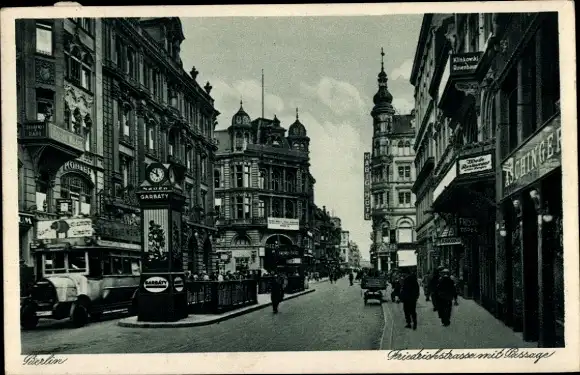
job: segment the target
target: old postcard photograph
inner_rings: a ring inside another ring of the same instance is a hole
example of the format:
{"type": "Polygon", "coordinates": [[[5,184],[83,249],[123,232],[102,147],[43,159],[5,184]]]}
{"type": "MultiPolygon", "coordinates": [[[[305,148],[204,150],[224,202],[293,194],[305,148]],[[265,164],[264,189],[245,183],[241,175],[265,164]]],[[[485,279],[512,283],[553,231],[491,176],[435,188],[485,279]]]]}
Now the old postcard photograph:
{"type": "Polygon", "coordinates": [[[4,294],[6,371],[10,374],[127,374],[524,372],[580,370],[577,137],[574,6],[569,0],[516,2],[210,6],[68,7],[2,9],[2,149],[4,294]]]}

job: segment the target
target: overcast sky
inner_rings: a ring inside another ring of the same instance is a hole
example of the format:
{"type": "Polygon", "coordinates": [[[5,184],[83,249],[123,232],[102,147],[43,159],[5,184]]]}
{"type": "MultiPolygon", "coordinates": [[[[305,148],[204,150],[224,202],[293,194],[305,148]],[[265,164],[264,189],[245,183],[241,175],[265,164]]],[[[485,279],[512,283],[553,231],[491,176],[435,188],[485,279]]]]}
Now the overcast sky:
{"type": "Polygon", "coordinates": [[[413,87],[408,82],[423,15],[393,15],[387,16],[325,17],[181,18],[186,38],[182,45],[181,54],[186,72],[194,65],[199,72],[198,81],[203,87],[208,80],[213,87],[211,94],[215,100],[215,106],[220,112],[218,129],[228,128],[242,98],[246,110],[252,119],[261,116],[261,69],[265,75],[265,118],[272,118],[275,113],[286,129],[295,119],[296,107],[311,139],[311,172],[316,179],[315,201],[318,206],[325,206],[342,219],[343,229],[350,231],[351,239],[358,243],[363,258],[369,259],[370,234],[371,224],[363,219],[363,153],[370,151],[372,135],[372,98],[377,90],[377,75],[380,70],[380,47],[385,49],[384,63],[390,92],[394,95],[393,105],[401,113],[407,113],[413,108],[413,87]]]}

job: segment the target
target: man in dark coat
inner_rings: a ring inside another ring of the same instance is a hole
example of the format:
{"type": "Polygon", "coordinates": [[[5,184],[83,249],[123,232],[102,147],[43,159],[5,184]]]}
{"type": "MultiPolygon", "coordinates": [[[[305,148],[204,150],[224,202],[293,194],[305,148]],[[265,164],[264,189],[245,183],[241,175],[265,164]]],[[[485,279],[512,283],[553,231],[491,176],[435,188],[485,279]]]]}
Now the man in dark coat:
{"type": "Polygon", "coordinates": [[[453,301],[457,299],[457,289],[454,281],[451,279],[449,269],[445,269],[441,271],[441,276],[437,288],[437,295],[438,303],[439,315],[444,326],[449,326],[450,324],[451,313],[453,301]]]}
{"type": "Polygon", "coordinates": [[[284,297],[284,280],[281,274],[275,274],[272,280],[271,289],[271,300],[273,309],[273,313],[278,314],[278,307],[280,303],[284,297]]]}
{"type": "Polygon", "coordinates": [[[350,286],[352,286],[353,285],[354,275],[352,271],[350,271],[349,274],[349,278],[350,286]]]}
{"type": "Polygon", "coordinates": [[[411,322],[412,324],[412,328],[416,331],[417,325],[417,314],[416,309],[417,305],[417,301],[420,295],[420,288],[416,274],[412,272],[407,275],[403,278],[400,294],[400,298],[402,302],[406,321],[406,328],[411,328],[411,322]]]}

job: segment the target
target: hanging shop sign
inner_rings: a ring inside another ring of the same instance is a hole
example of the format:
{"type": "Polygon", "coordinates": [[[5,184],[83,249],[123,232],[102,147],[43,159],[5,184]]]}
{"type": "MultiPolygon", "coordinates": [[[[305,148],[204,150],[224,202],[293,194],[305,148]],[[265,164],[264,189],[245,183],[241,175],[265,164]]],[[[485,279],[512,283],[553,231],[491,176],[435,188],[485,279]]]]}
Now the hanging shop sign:
{"type": "Polygon", "coordinates": [[[28,227],[32,226],[34,222],[34,216],[29,214],[19,213],[19,225],[25,226],[28,227]]]}
{"type": "Polygon", "coordinates": [[[459,175],[471,174],[484,172],[493,170],[492,156],[491,153],[483,155],[462,159],[458,161],[459,175]]]}
{"type": "Polygon", "coordinates": [[[371,187],[371,155],[369,152],[365,152],[364,155],[364,220],[368,221],[371,220],[371,191],[370,193],[371,187]]]}
{"type": "Polygon", "coordinates": [[[177,292],[182,292],[184,288],[184,279],[178,276],[174,278],[174,287],[177,292]]]}
{"type": "Polygon", "coordinates": [[[530,184],[548,173],[561,166],[561,122],[560,115],[555,117],[533,137],[502,164],[503,188],[503,196],[507,196],[530,184]]]}
{"type": "Polygon", "coordinates": [[[436,244],[435,242],[435,246],[442,246],[461,245],[462,243],[461,238],[457,237],[446,237],[442,238],[438,238],[436,244]]]}
{"type": "Polygon", "coordinates": [[[299,230],[299,219],[278,218],[268,217],[267,220],[267,229],[288,230],[299,230]]]}
{"type": "Polygon", "coordinates": [[[63,239],[72,238],[89,237],[93,235],[93,223],[91,219],[80,218],[82,219],[69,219],[49,220],[37,221],[37,240],[56,239],[63,239]]]}
{"type": "Polygon", "coordinates": [[[473,52],[467,53],[455,54],[451,55],[451,59],[450,72],[451,77],[461,76],[473,74],[476,72],[477,68],[482,56],[482,52],[473,52]]]}

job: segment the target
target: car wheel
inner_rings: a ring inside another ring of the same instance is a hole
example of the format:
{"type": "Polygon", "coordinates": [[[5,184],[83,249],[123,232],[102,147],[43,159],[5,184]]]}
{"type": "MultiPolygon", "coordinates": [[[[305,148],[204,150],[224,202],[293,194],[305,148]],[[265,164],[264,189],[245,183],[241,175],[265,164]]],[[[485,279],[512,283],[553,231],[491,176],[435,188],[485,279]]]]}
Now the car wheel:
{"type": "Polygon", "coordinates": [[[80,303],[76,303],[73,308],[73,311],[71,315],[71,320],[75,328],[79,328],[85,326],[88,322],[88,317],[89,317],[87,309],[84,305],[80,303]]]}
{"type": "Polygon", "coordinates": [[[36,315],[35,307],[31,306],[25,306],[21,314],[21,327],[26,330],[34,329],[37,325],[39,321],[39,319],[36,315]]]}

